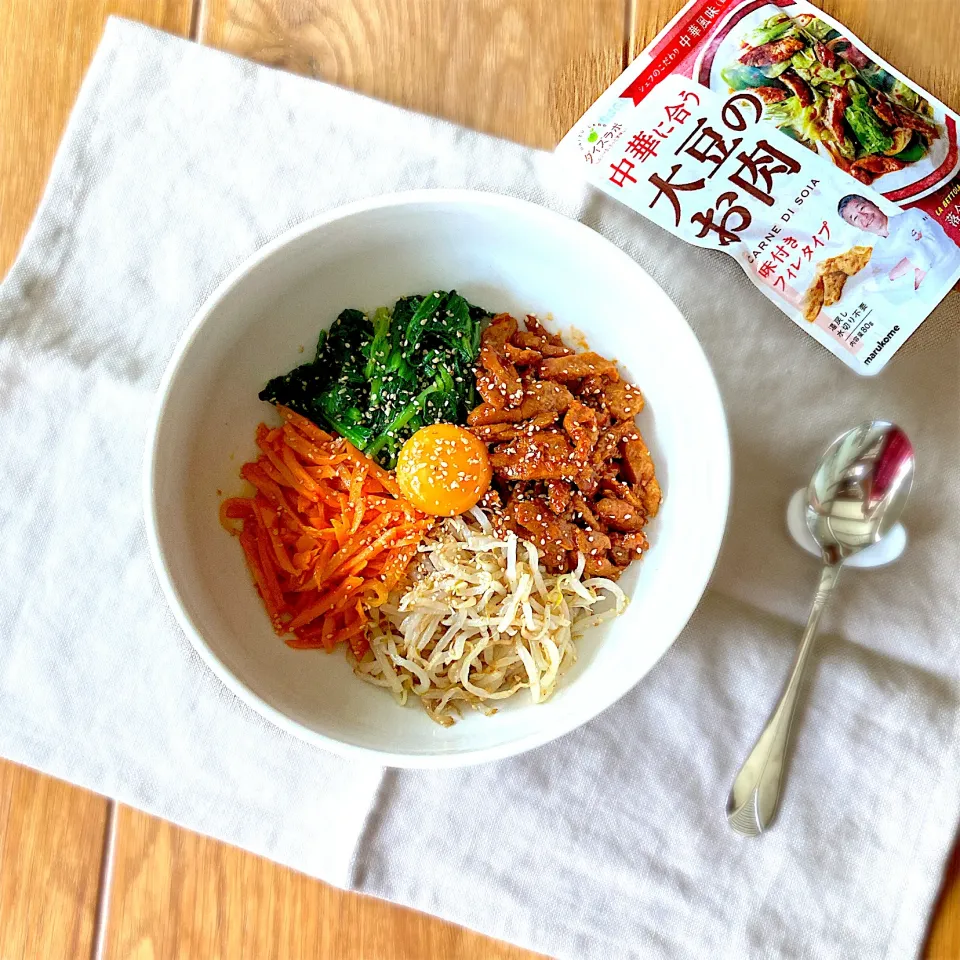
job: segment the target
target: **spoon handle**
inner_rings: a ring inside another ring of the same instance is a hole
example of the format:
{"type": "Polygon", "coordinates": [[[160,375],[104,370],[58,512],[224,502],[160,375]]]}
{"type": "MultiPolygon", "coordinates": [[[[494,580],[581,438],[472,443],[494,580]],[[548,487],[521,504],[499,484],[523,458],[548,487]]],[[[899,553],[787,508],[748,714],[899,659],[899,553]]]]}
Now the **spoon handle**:
{"type": "Polygon", "coordinates": [[[839,576],[840,564],[829,564],[824,566],[810,614],[790,676],[779,702],[757,742],[735,778],[727,806],[728,821],[733,829],[745,835],[756,836],[768,828],[774,819],[777,810],[789,736],[802,679],[824,609],[839,576]]]}

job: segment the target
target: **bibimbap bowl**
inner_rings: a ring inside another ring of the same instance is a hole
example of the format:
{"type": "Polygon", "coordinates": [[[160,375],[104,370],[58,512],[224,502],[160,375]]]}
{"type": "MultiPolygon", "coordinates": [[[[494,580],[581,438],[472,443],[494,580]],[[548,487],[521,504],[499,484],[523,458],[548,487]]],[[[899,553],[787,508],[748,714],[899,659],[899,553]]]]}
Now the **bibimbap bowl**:
{"type": "Polygon", "coordinates": [[[496,195],[458,191],[427,191],[366,200],[304,223],[267,245],[223,282],[200,311],[180,341],[163,380],[148,445],[145,481],[147,529],[153,558],[165,595],[189,641],[226,686],[261,715],[298,737],[337,752],[395,766],[446,767],[502,758],[539,746],[592,719],[634,687],[667,651],[699,603],[718,555],[731,492],[729,437],[717,386],[701,347],[675,305],[635,262],[597,233],[538,206],[496,195]],[[630,601],[622,615],[587,631],[577,644],[578,660],[563,674],[551,699],[536,705],[521,691],[489,716],[470,708],[449,728],[433,722],[415,702],[401,708],[388,692],[360,681],[342,653],[291,649],[274,633],[241,551],[217,520],[220,502],[241,489],[239,466],[257,455],[253,434],[259,422],[281,423],[274,410],[256,396],[270,378],[307,360],[321,326],[329,325],[347,304],[368,311],[410,292],[453,289],[494,312],[552,317],[551,330],[588,341],[591,350],[618,361],[625,376],[642,389],[647,405],[636,421],[652,453],[664,498],[659,512],[645,531],[651,547],[618,581],[630,601]]]}

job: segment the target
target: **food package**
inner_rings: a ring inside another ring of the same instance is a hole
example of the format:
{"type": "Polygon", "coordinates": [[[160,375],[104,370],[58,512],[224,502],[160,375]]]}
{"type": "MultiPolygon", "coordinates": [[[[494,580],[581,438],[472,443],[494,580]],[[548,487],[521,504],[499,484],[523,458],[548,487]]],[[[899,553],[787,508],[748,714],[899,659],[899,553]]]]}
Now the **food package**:
{"type": "Polygon", "coordinates": [[[594,185],[693,245],[722,250],[735,257],[760,291],[833,354],[861,375],[877,374],[960,278],[960,180],[956,115],[869,50],[841,24],[802,0],[696,0],[688,4],[565,136],[557,151],[594,185]]]}

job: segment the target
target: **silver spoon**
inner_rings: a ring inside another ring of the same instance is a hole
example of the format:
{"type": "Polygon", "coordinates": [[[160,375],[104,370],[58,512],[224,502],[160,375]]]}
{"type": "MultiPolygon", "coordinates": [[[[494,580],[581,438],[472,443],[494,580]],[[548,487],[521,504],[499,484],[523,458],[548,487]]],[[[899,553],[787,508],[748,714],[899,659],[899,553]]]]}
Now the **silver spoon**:
{"type": "Polygon", "coordinates": [[[915,465],[913,449],[905,433],[894,424],[884,421],[868,421],[838,437],[822,455],[807,489],[806,522],[821,551],[824,565],[810,615],[787,685],[769,721],[735,779],[727,805],[727,818],[733,830],[756,837],[770,826],[777,812],[790,729],[802,680],[822,614],[845,560],[883,537],[897,523],[911,489],[915,465]]]}

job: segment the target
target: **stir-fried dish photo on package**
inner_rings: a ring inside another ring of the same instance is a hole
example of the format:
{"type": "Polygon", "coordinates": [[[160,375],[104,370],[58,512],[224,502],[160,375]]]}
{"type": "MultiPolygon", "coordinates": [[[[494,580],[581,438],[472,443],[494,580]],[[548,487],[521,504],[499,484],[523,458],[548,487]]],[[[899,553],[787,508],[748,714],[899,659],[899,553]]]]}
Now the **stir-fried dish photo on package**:
{"type": "Polygon", "coordinates": [[[802,0],[760,3],[755,0],[697,0],[687,5],[568,133],[557,149],[594,185],[690,243],[732,254],[762,293],[833,354],[862,376],[878,373],[960,278],[960,186],[956,115],[869,50],[842,25],[802,0]]]}

